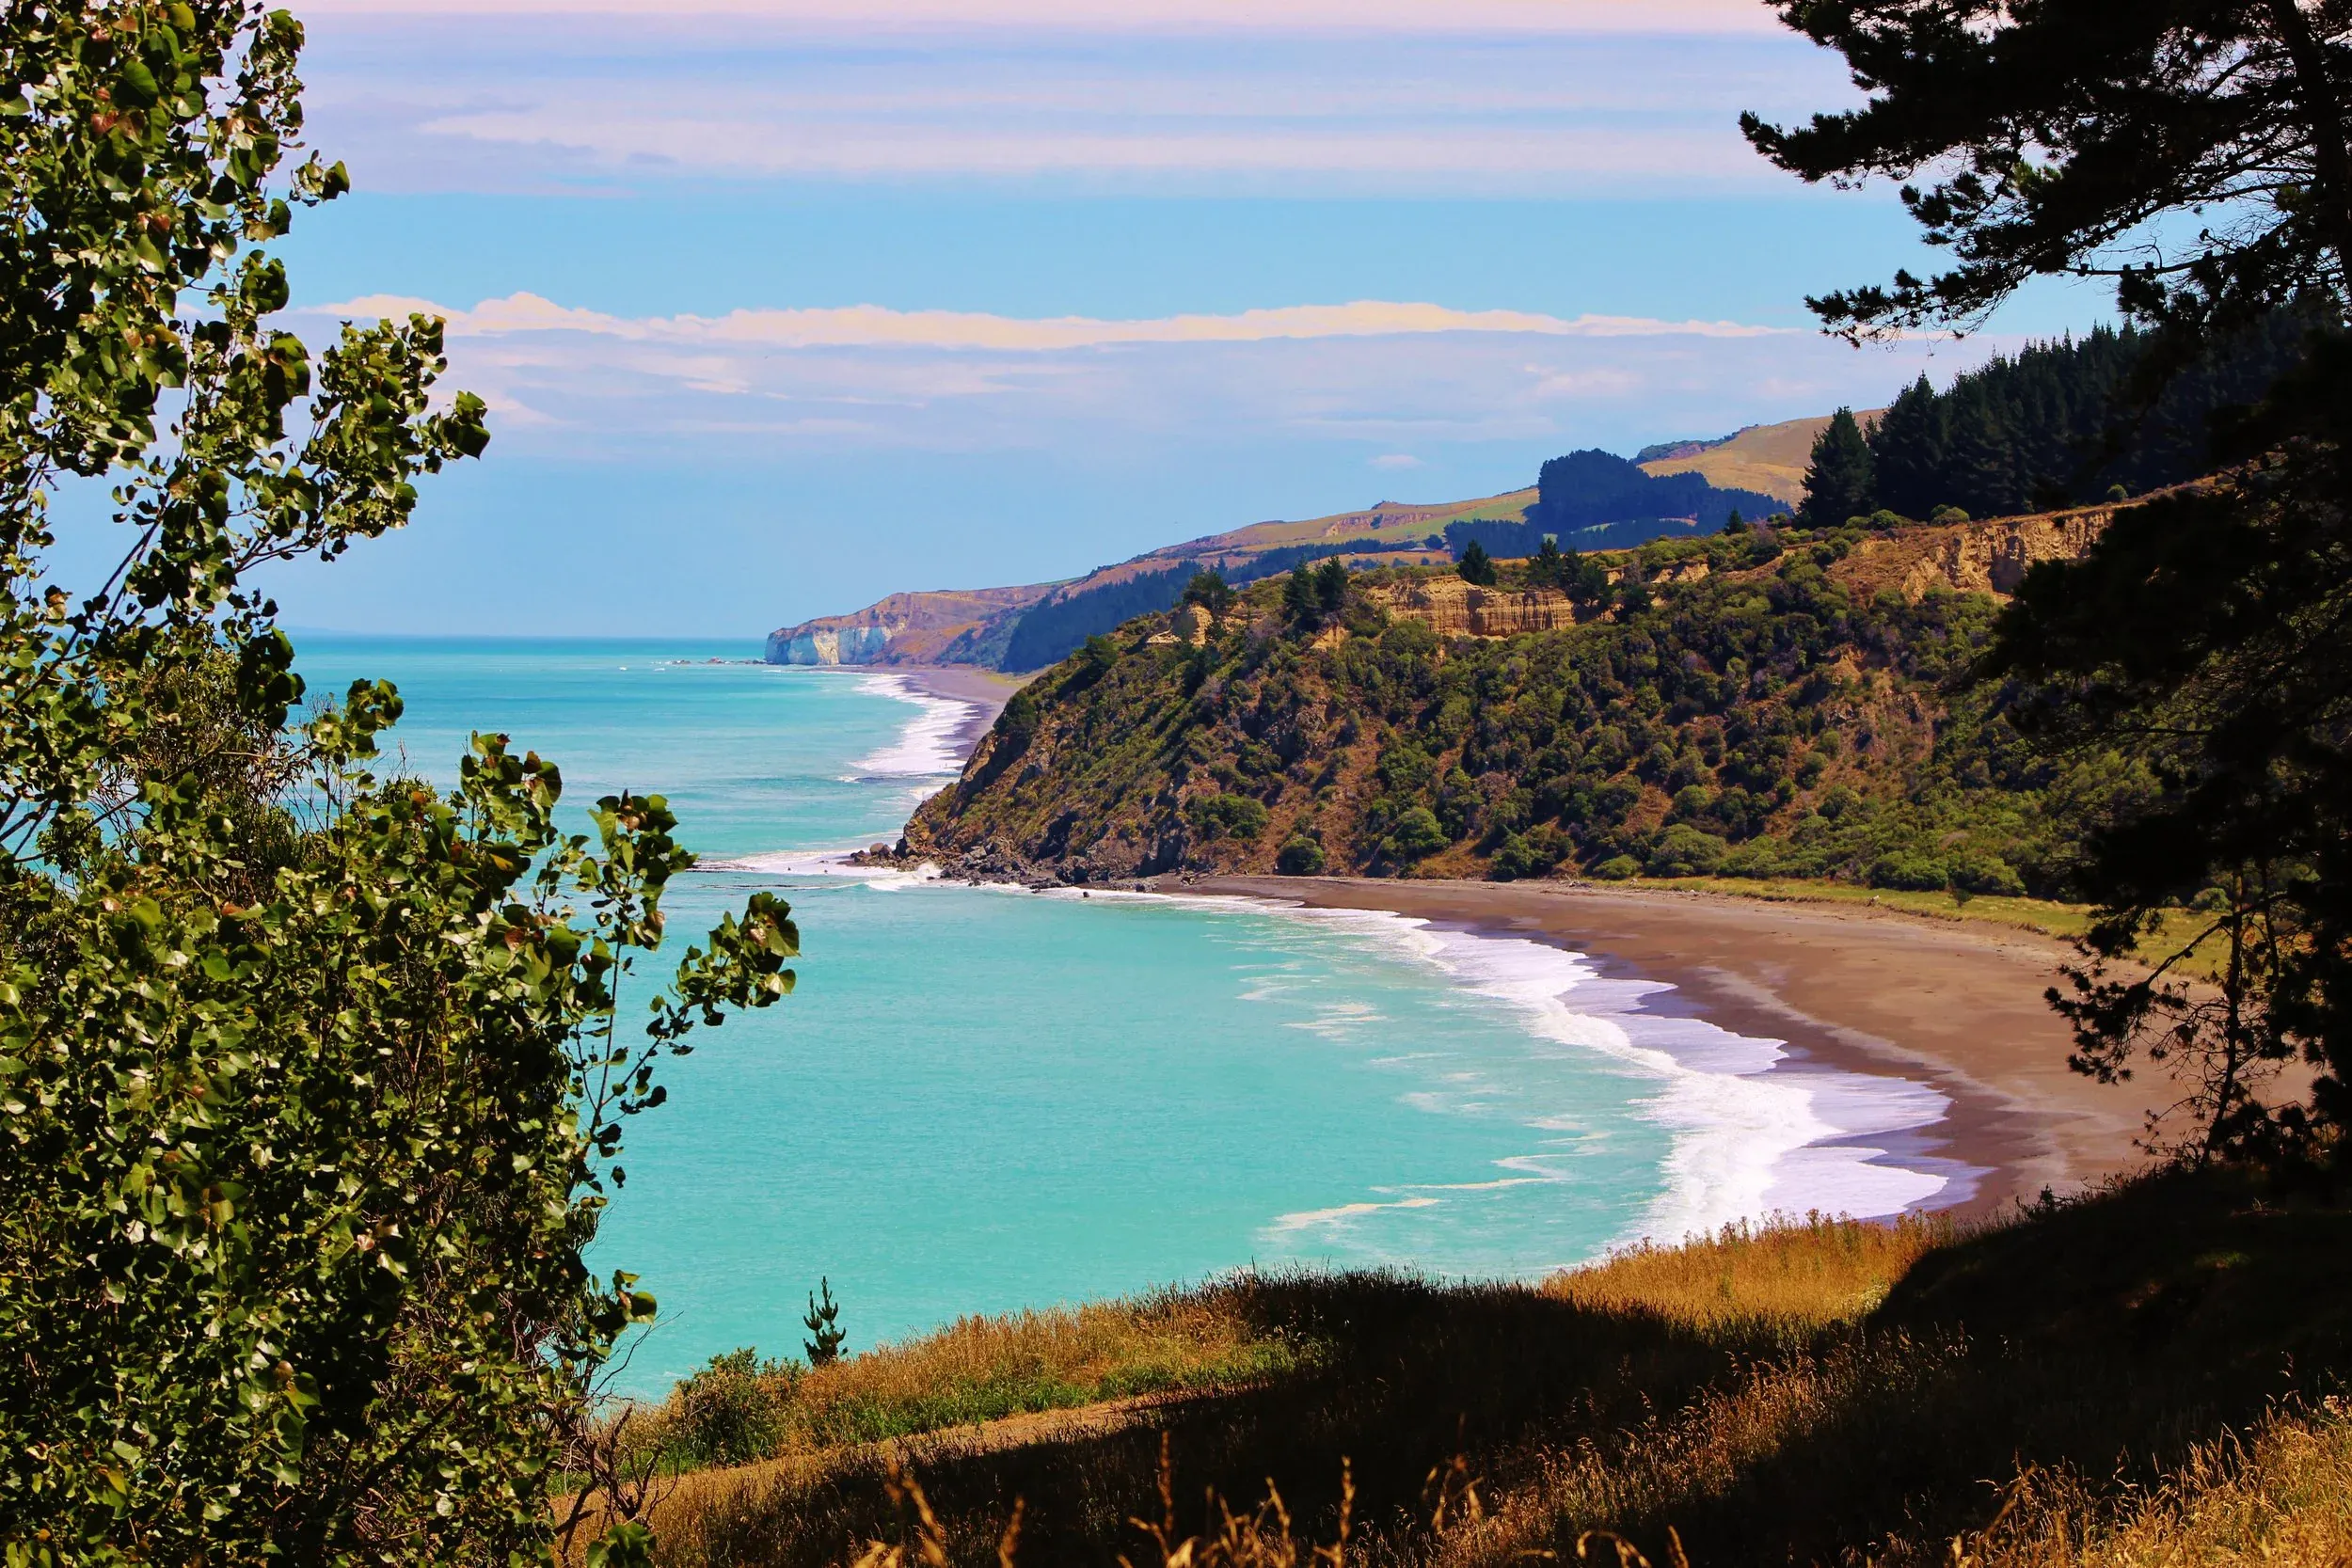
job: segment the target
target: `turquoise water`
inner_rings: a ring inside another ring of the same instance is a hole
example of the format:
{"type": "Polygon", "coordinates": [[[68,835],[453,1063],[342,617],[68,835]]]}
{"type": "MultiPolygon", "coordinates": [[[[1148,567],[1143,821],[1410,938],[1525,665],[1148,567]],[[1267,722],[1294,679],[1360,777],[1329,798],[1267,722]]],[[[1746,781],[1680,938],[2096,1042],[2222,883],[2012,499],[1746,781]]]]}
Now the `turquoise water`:
{"type": "Polygon", "coordinates": [[[1941,1110],[1927,1090],[1772,1072],[1779,1050],[1656,1008],[1657,990],[1533,942],[1429,930],[1392,917],[1145,896],[1046,895],[845,872],[822,854],[893,836],[914,801],[945,781],[944,737],[965,710],[866,673],[758,666],[742,645],[362,640],[311,636],[299,642],[313,691],[337,690],[358,673],[394,679],[408,705],[398,736],[412,767],[448,779],[471,729],[499,730],[560,763],[574,801],[621,787],[667,795],[706,865],[669,895],[678,941],[758,887],[783,891],[803,932],[797,993],[777,1008],[735,1019],[665,1069],[669,1103],[630,1125],[627,1181],[596,1247],[599,1268],[628,1267],[660,1299],[663,1319],[628,1368],[629,1392],[655,1393],[713,1354],[742,1345],[795,1353],[805,1292],[829,1276],[854,1349],[980,1312],[1102,1297],[1256,1263],[1396,1264],[1449,1275],[1522,1276],[1591,1257],[1614,1243],[1778,1209],[1899,1210],[1943,1183],[1824,1140],[1916,1126],[1941,1110]]]}

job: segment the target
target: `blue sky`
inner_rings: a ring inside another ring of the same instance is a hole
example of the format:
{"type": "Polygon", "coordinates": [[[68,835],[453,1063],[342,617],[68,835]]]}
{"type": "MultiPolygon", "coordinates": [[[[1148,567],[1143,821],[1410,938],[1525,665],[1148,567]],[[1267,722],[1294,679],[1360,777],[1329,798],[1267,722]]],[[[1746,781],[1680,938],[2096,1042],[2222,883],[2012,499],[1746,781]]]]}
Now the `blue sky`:
{"type": "Polygon", "coordinates": [[[1943,379],[2002,343],[2100,318],[2100,297],[2056,288],[2019,300],[1982,338],[1853,351],[1811,332],[1801,296],[1924,260],[1889,192],[1807,191],[1750,154],[1734,125],[1742,107],[1785,119],[1852,100],[1836,62],[1733,0],[707,0],[703,7],[520,0],[504,12],[447,0],[327,0],[305,8],[310,141],[351,166],[358,192],[308,218],[289,245],[300,328],[316,337],[342,316],[429,308],[451,319],[452,381],[490,398],[496,436],[485,461],[434,483],[412,530],[277,585],[292,622],[363,630],[757,634],[898,590],[1057,578],[1168,542],[1263,518],[1495,493],[1530,483],[1541,459],[1579,446],[1632,447],[1883,399],[1921,369],[1943,379]]]}

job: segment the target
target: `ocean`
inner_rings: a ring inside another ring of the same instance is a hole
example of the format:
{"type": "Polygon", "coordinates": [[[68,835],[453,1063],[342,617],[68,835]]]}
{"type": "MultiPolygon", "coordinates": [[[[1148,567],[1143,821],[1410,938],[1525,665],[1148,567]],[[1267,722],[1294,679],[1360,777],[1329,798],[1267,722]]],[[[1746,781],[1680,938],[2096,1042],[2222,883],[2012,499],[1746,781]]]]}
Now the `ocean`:
{"type": "Polygon", "coordinates": [[[626,1173],[591,1260],[632,1272],[660,1301],[660,1323],[634,1348],[620,1391],[654,1397],[715,1354],[798,1354],[806,1293],[829,1280],[853,1351],[975,1314],[1085,1301],[1256,1266],[1397,1267],[1446,1277],[1532,1277],[1645,1237],[1665,1239],[1774,1212],[1891,1213],[1935,1197],[1947,1177],[1886,1162],[1869,1138],[1932,1123],[1943,1098],[1901,1080],[1779,1071],[1780,1042],[1737,1036],[1675,1008],[1667,987],[1604,974],[1585,958],[1523,939],[1443,930],[1386,914],[1104,892],[1039,894],[845,867],[841,853],[895,835],[915,803],[954,776],[951,740],[970,710],[889,673],[766,666],[742,643],[368,639],[310,633],[295,640],[314,696],[363,675],[394,680],[407,705],[395,737],[408,768],[447,782],[474,730],[499,731],[558,763],[574,804],[620,788],[666,795],[702,864],[666,895],[672,942],[681,945],[756,888],[787,897],[803,936],[796,993],[775,1008],[735,1018],[662,1069],[669,1102],[628,1125],[626,1173]]]}

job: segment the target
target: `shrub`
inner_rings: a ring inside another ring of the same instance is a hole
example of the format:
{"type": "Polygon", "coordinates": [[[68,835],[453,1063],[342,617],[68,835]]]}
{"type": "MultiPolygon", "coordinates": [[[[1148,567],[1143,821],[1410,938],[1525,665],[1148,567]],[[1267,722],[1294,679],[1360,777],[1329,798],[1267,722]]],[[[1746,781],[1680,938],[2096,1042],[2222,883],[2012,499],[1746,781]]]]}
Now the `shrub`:
{"type": "Polygon", "coordinates": [[[1550,872],[1565,856],[1565,847],[1554,830],[1539,828],[1526,834],[1511,834],[1506,837],[1493,858],[1490,874],[1496,879],[1505,880],[1541,877],[1550,872]]]}
{"type": "Polygon", "coordinates": [[[1194,824],[1212,839],[1228,836],[1244,841],[1255,840],[1267,825],[1268,812],[1261,802],[1248,796],[1222,793],[1195,800],[1187,810],[1194,824]]]}
{"type": "Polygon", "coordinates": [[[1968,856],[1954,861],[1949,867],[1951,886],[1968,893],[2010,896],[2022,896],[2026,891],[2023,881],[2016,870],[2002,859],[1990,856],[1968,856]]]}
{"type": "Polygon", "coordinates": [[[731,1465],[747,1464],[771,1456],[783,1444],[792,1369],[780,1362],[762,1363],[755,1349],[741,1348],[730,1354],[712,1357],[707,1366],[683,1380],[675,1389],[670,1439],[680,1458],[701,1465],[731,1465]]]}
{"type": "Polygon", "coordinates": [[[1592,868],[1591,874],[1597,878],[1609,880],[1619,880],[1631,879],[1640,873],[1642,865],[1629,855],[1619,854],[1604,861],[1592,868]]]}
{"type": "Polygon", "coordinates": [[[1911,891],[1940,891],[1951,884],[1952,878],[1949,870],[1942,861],[1917,852],[1899,851],[1880,856],[1870,866],[1867,873],[1870,885],[1885,889],[1911,891]]]}
{"type": "Polygon", "coordinates": [[[1326,865],[1326,853],[1321,844],[1306,835],[1295,835],[1284,842],[1278,854],[1277,868],[1281,874],[1295,876],[1309,876],[1320,874],[1326,865]]]}
{"type": "Polygon", "coordinates": [[[1667,828],[1650,855],[1647,868],[1651,875],[1665,877],[1708,876],[1719,869],[1730,848],[1724,839],[1678,822],[1667,828]]]}
{"type": "Polygon", "coordinates": [[[1383,847],[1392,858],[1404,862],[1417,861],[1443,849],[1449,842],[1436,816],[1427,807],[1414,806],[1402,815],[1383,847]]]}

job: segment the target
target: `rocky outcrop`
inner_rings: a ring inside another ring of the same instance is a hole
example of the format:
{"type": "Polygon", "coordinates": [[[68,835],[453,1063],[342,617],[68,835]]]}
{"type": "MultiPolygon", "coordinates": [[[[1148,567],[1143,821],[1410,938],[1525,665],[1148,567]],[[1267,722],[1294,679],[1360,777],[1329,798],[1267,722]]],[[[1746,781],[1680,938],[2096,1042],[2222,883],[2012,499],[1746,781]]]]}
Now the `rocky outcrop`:
{"type": "Polygon", "coordinates": [[[1015,614],[1043,596],[1053,585],[1043,584],[1011,588],[896,594],[852,614],[822,617],[774,631],[767,639],[765,659],[771,664],[828,665],[922,664],[946,661],[942,657],[957,640],[980,630],[995,618],[1015,614]]]}
{"type": "Polygon", "coordinates": [[[1552,589],[1509,590],[1475,586],[1457,577],[1441,576],[1369,588],[1366,595],[1392,615],[1423,622],[1443,637],[1505,638],[1525,633],[1563,629],[1578,624],[1575,609],[1565,594],[1552,589]]]}
{"type": "Polygon", "coordinates": [[[1960,592],[1979,592],[2005,597],[2013,593],[2030,566],[2043,561],[2078,559],[2111,521],[2115,508],[2111,506],[1957,526],[1905,575],[1900,589],[1908,602],[1915,602],[1938,586],[1960,592]]]}
{"type": "Polygon", "coordinates": [[[1865,543],[1834,573],[1852,589],[1867,594],[1893,591],[1913,604],[1933,592],[1980,593],[2006,599],[2034,563],[2077,559],[2106,529],[2118,508],[2111,504],[2025,516],[1936,526],[1913,526],[1865,543]]]}

